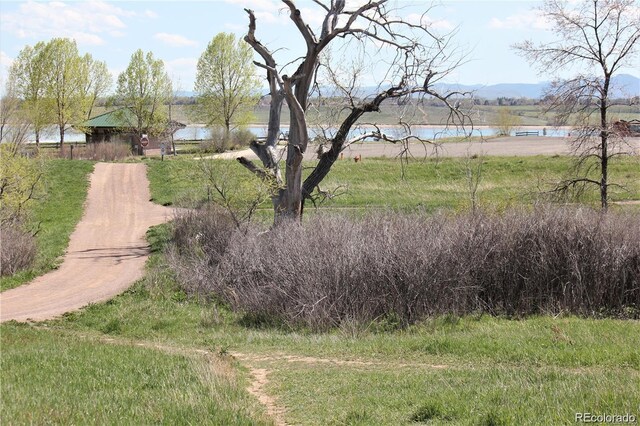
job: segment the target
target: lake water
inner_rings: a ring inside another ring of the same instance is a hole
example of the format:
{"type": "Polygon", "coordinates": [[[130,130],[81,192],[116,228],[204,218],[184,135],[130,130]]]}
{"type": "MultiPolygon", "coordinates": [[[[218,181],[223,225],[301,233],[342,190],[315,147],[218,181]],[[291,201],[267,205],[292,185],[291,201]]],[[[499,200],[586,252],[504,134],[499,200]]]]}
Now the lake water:
{"type": "MultiPolygon", "coordinates": [[[[454,128],[447,129],[443,127],[425,126],[413,126],[412,128],[414,135],[426,139],[462,136],[462,131],[458,131],[454,128]]],[[[211,135],[209,129],[199,126],[187,126],[186,128],[178,130],[174,135],[175,140],[180,141],[197,141],[209,139],[211,135]]],[[[74,129],[70,129],[65,132],[65,143],[85,142],[85,134],[74,129]]],[[[56,128],[47,128],[41,134],[40,142],[55,142],[59,141],[59,136],[56,128]]],[[[497,133],[496,129],[483,127],[483,128],[474,129],[471,136],[492,136],[497,133]]],[[[564,129],[558,129],[550,127],[546,129],[546,135],[552,137],[565,137],[568,131],[564,129]]],[[[403,136],[401,127],[390,126],[386,126],[381,129],[391,136],[399,137],[403,136]]],[[[265,137],[267,132],[267,126],[251,126],[246,129],[253,133],[258,137],[265,137]]],[[[352,132],[352,136],[356,136],[363,133],[373,131],[372,127],[364,127],[352,132]]],[[[524,127],[518,130],[529,131],[539,131],[539,135],[543,136],[543,128],[539,127],[524,127]]],[[[317,136],[318,132],[312,128],[309,133],[311,137],[317,136]]],[[[35,134],[28,134],[28,141],[35,141],[35,134]]],[[[282,133],[287,134],[289,130],[288,126],[282,126],[282,133]]]]}
{"type": "MultiPolygon", "coordinates": [[[[426,139],[462,136],[464,134],[462,130],[459,131],[454,128],[450,128],[427,126],[412,126],[413,135],[426,139]]],[[[210,138],[210,130],[204,127],[190,126],[179,130],[174,135],[175,140],[204,140],[210,138]]],[[[479,128],[473,130],[472,136],[492,136],[497,133],[497,129],[493,128],[479,128]]],[[[402,128],[395,126],[383,126],[382,131],[387,133],[388,135],[398,137],[403,135],[402,128]]],[[[265,137],[267,133],[267,126],[251,126],[246,128],[258,137],[265,137]]],[[[565,137],[568,132],[564,129],[546,128],[546,135],[550,137],[565,137]]],[[[364,127],[352,132],[352,137],[364,133],[374,130],[374,127],[364,127]]],[[[537,127],[528,127],[520,129],[524,131],[539,131],[539,135],[543,136],[543,128],[537,127]]],[[[309,133],[312,138],[318,135],[320,132],[312,128],[309,133]]],[[[289,130],[289,126],[284,126],[280,129],[283,134],[287,134],[289,130]]],[[[511,135],[516,135],[514,130],[511,135]]]]}

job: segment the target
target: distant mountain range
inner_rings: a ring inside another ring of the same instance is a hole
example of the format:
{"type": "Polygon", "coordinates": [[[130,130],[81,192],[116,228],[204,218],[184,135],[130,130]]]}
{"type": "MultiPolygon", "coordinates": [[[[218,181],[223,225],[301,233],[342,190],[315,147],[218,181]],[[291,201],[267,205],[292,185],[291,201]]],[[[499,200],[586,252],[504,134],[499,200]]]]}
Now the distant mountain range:
{"type": "MultiPolygon", "coordinates": [[[[549,85],[549,81],[535,84],[522,84],[514,83],[510,84],[480,85],[466,85],[448,84],[444,83],[436,85],[437,89],[443,91],[450,91],[454,90],[463,91],[472,91],[477,98],[495,99],[499,97],[514,98],[529,98],[534,99],[542,97],[549,85]]],[[[611,98],[625,98],[629,97],[640,96],[640,78],[627,74],[621,74],[616,76],[612,80],[612,86],[613,90],[611,98]]]]}
{"type": "MultiPolygon", "coordinates": [[[[545,90],[549,85],[548,81],[535,84],[529,84],[509,83],[490,85],[467,85],[440,83],[435,86],[437,90],[443,92],[452,91],[473,92],[475,97],[489,99],[496,99],[500,97],[511,98],[527,98],[534,99],[541,98],[545,90]]],[[[627,74],[621,74],[613,77],[613,98],[625,98],[629,97],[640,96],[640,78],[627,74]]],[[[192,97],[196,94],[191,91],[180,91],[177,96],[186,97],[192,97]]],[[[372,93],[377,89],[374,87],[366,87],[362,89],[362,93],[372,93]]],[[[269,94],[267,89],[263,89],[263,95],[269,94]]]]}

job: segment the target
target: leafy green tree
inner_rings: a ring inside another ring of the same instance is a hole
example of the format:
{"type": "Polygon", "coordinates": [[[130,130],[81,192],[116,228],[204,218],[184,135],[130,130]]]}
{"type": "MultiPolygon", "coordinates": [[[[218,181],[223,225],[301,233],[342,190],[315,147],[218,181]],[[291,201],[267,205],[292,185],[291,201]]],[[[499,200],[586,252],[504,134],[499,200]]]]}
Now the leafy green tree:
{"type": "Polygon", "coordinates": [[[520,117],[516,115],[512,115],[509,109],[505,106],[501,106],[498,110],[496,121],[499,136],[509,136],[514,128],[516,128],[521,125],[521,121],[520,117]]]}
{"type": "Polygon", "coordinates": [[[1,143],[0,148],[0,190],[0,227],[4,229],[12,224],[25,222],[29,213],[29,205],[42,191],[43,166],[40,160],[29,158],[20,154],[20,145],[12,143],[1,143]]]}
{"type": "Polygon", "coordinates": [[[121,115],[122,119],[128,121],[132,130],[139,134],[160,134],[166,130],[168,121],[168,105],[172,98],[172,84],[161,59],[155,59],[152,52],[145,53],[139,48],[132,56],[127,69],[118,76],[116,95],[118,101],[128,107],[121,115]]]}
{"type": "Polygon", "coordinates": [[[46,43],[40,42],[33,47],[27,46],[19,52],[9,71],[8,85],[12,86],[15,96],[22,101],[22,112],[31,125],[35,135],[36,146],[39,146],[41,133],[46,126],[54,122],[50,100],[47,96],[48,72],[50,63],[47,54],[46,43]]]}
{"type": "Polygon", "coordinates": [[[5,92],[0,101],[0,142],[2,142],[10,131],[10,126],[16,122],[16,119],[19,112],[20,100],[16,97],[15,80],[11,79],[8,79],[5,85],[5,92]]]}
{"type": "Polygon", "coordinates": [[[86,113],[85,115],[87,119],[91,118],[93,108],[98,98],[107,94],[110,89],[111,89],[113,82],[112,76],[108,69],[106,62],[102,61],[94,60],[90,54],[84,54],[83,62],[87,69],[87,73],[88,77],[84,88],[85,106],[86,113]]]}
{"type": "Polygon", "coordinates": [[[83,58],[79,54],[75,40],[63,38],[56,38],[47,43],[46,48],[49,64],[48,68],[49,72],[46,93],[52,104],[55,117],[55,122],[58,128],[60,137],[60,152],[64,152],[64,131],[72,124],[80,122],[85,118],[86,102],[87,98],[85,90],[89,76],[89,69],[83,58]]]}
{"type": "Polygon", "coordinates": [[[234,128],[248,123],[252,116],[253,107],[259,99],[259,81],[255,75],[252,48],[244,41],[236,38],[234,34],[219,33],[210,42],[198,61],[195,88],[197,95],[196,113],[199,119],[204,121],[208,126],[222,126],[225,130],[226,136],[234,128]]]}

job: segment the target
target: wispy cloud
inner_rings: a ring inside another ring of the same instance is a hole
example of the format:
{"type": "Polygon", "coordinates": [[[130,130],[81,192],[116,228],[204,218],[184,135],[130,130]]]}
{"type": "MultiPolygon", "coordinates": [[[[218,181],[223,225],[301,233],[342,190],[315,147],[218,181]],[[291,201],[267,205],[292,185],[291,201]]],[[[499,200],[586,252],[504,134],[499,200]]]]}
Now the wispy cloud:
{"type": "Polygon", "coordinates": [[[146,18],[153,19],[158,18],[159,16],[157,13],[151,10],[147,9],[148,10],[145,10],[143,14],[146,18]]]}
{"type": "Polygon", "coordinates": [[[175,47],[180,47],[193,46],[197,45],[197,42],[189,39],[187,37],[177,34],[173,34],[167,33],[161,32],[163,33],[155,33],[154,38],[161,41],[170,46],[175,47]]]}
{"type": "Polygon", "coordinates": [[[228,23],[228,22],[224,24],[224,28],[230,30],[234,32],[239,32],[246,31],[248,27],[247,23],[243,24],[236,24],[228,23]]]}
{"type": "Polygon", "coordinates": [[[17,11],[1,15],[0,20],[3,30],[20,38],[34,40],[55,37],[69,37],[75,39],[79,44],[92,45],[100,45],[105,43],[104,36],[118,37],[123,35],[123,31],[127,26],[123,20],[136,16],[135,12],[121,8],[110,2],[102,1],[71,2],[67,3],[57,1],[45,2],[27,1],[19,6],[17,11]]]}
{"type": "Polygon", "coordinates": [[[9,69],[12,64],[14,59],[8,55],[4,51],[0,51],[0,85],[1,83],[0,91],[4,89],[4,84],[8,75],[9,69]]]}
{"type": "Polygon", "coordinates": [[[169,61],[165,61],[165,66],[168,73],[174,83],[174,90],[191,90],[193,87],[198,59],[196,58],[177,58],[169,61]]]}
{"type": "Polygon", "coordinates": [[[421,14],[413,13],[405,16],[405,21],[414,25],[421,25],[427,28],[434,29],[449,30],[453,30],[455,27],[455,25],[449,21],[445,19],[438,19],[432,18],[425,14],[421,14]]]}
{"type": "Polygon", "coordinates": [[[223,0],[227,3],[236,5],[242,8],[253,10],[258,22],[269,24],[276,24],[288,20],[288,8],[280,2],[276,0],[223,0]]]}
{"type": "Polygon", "coordinates": [[[246,8],[256,11],[267,11],[276,12],[282,8],[282,4],[275,0],[225,0],[226,3],[234,4],[246,8]]]}
{"type": "Polygon", "coordinates": [[[503,19],[495,17],[490,20],[487,26],[492,29],[514,29],[519,30],[534,29],[538,30],[543,29],[549,29],[551,25],[550,21],[538,11],[527,11],[512,15],[503,19]]]}

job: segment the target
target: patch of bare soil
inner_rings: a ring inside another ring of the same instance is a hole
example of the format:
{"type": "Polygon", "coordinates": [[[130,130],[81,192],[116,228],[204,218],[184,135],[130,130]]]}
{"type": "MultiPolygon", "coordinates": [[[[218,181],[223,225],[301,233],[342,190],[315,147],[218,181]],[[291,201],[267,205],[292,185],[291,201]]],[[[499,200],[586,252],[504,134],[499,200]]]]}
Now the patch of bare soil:
{"type": "Polygon", "coordinates": [[[268,378],[269,370],[262,368],[250,368],[250,372],[254,379],[246,390],[255,397],[266,409],[267,413],[277,426],[282,426],[288,424],[283,420],[284,408],[279,407],[275,398],[267,393],[265,389],[269,382],[268,378]]]}
{"type": "Polygon", "coordinates": [[[442,369],[450,368],[450,366],[442,364],[413,363],[393,362],[381,362],[357,360],[348,360],[333,358],[324,358],[305,356],[290,355],[284,354],[262,355],[256,355],[233,352],[230,354],[240,360],[248,363],[271,362],[276,362],[283,361],[293,363],[301,363],[311,365],[330,365],[354,367],[377,367],[400,368],[419,368],[442,369]]]}

